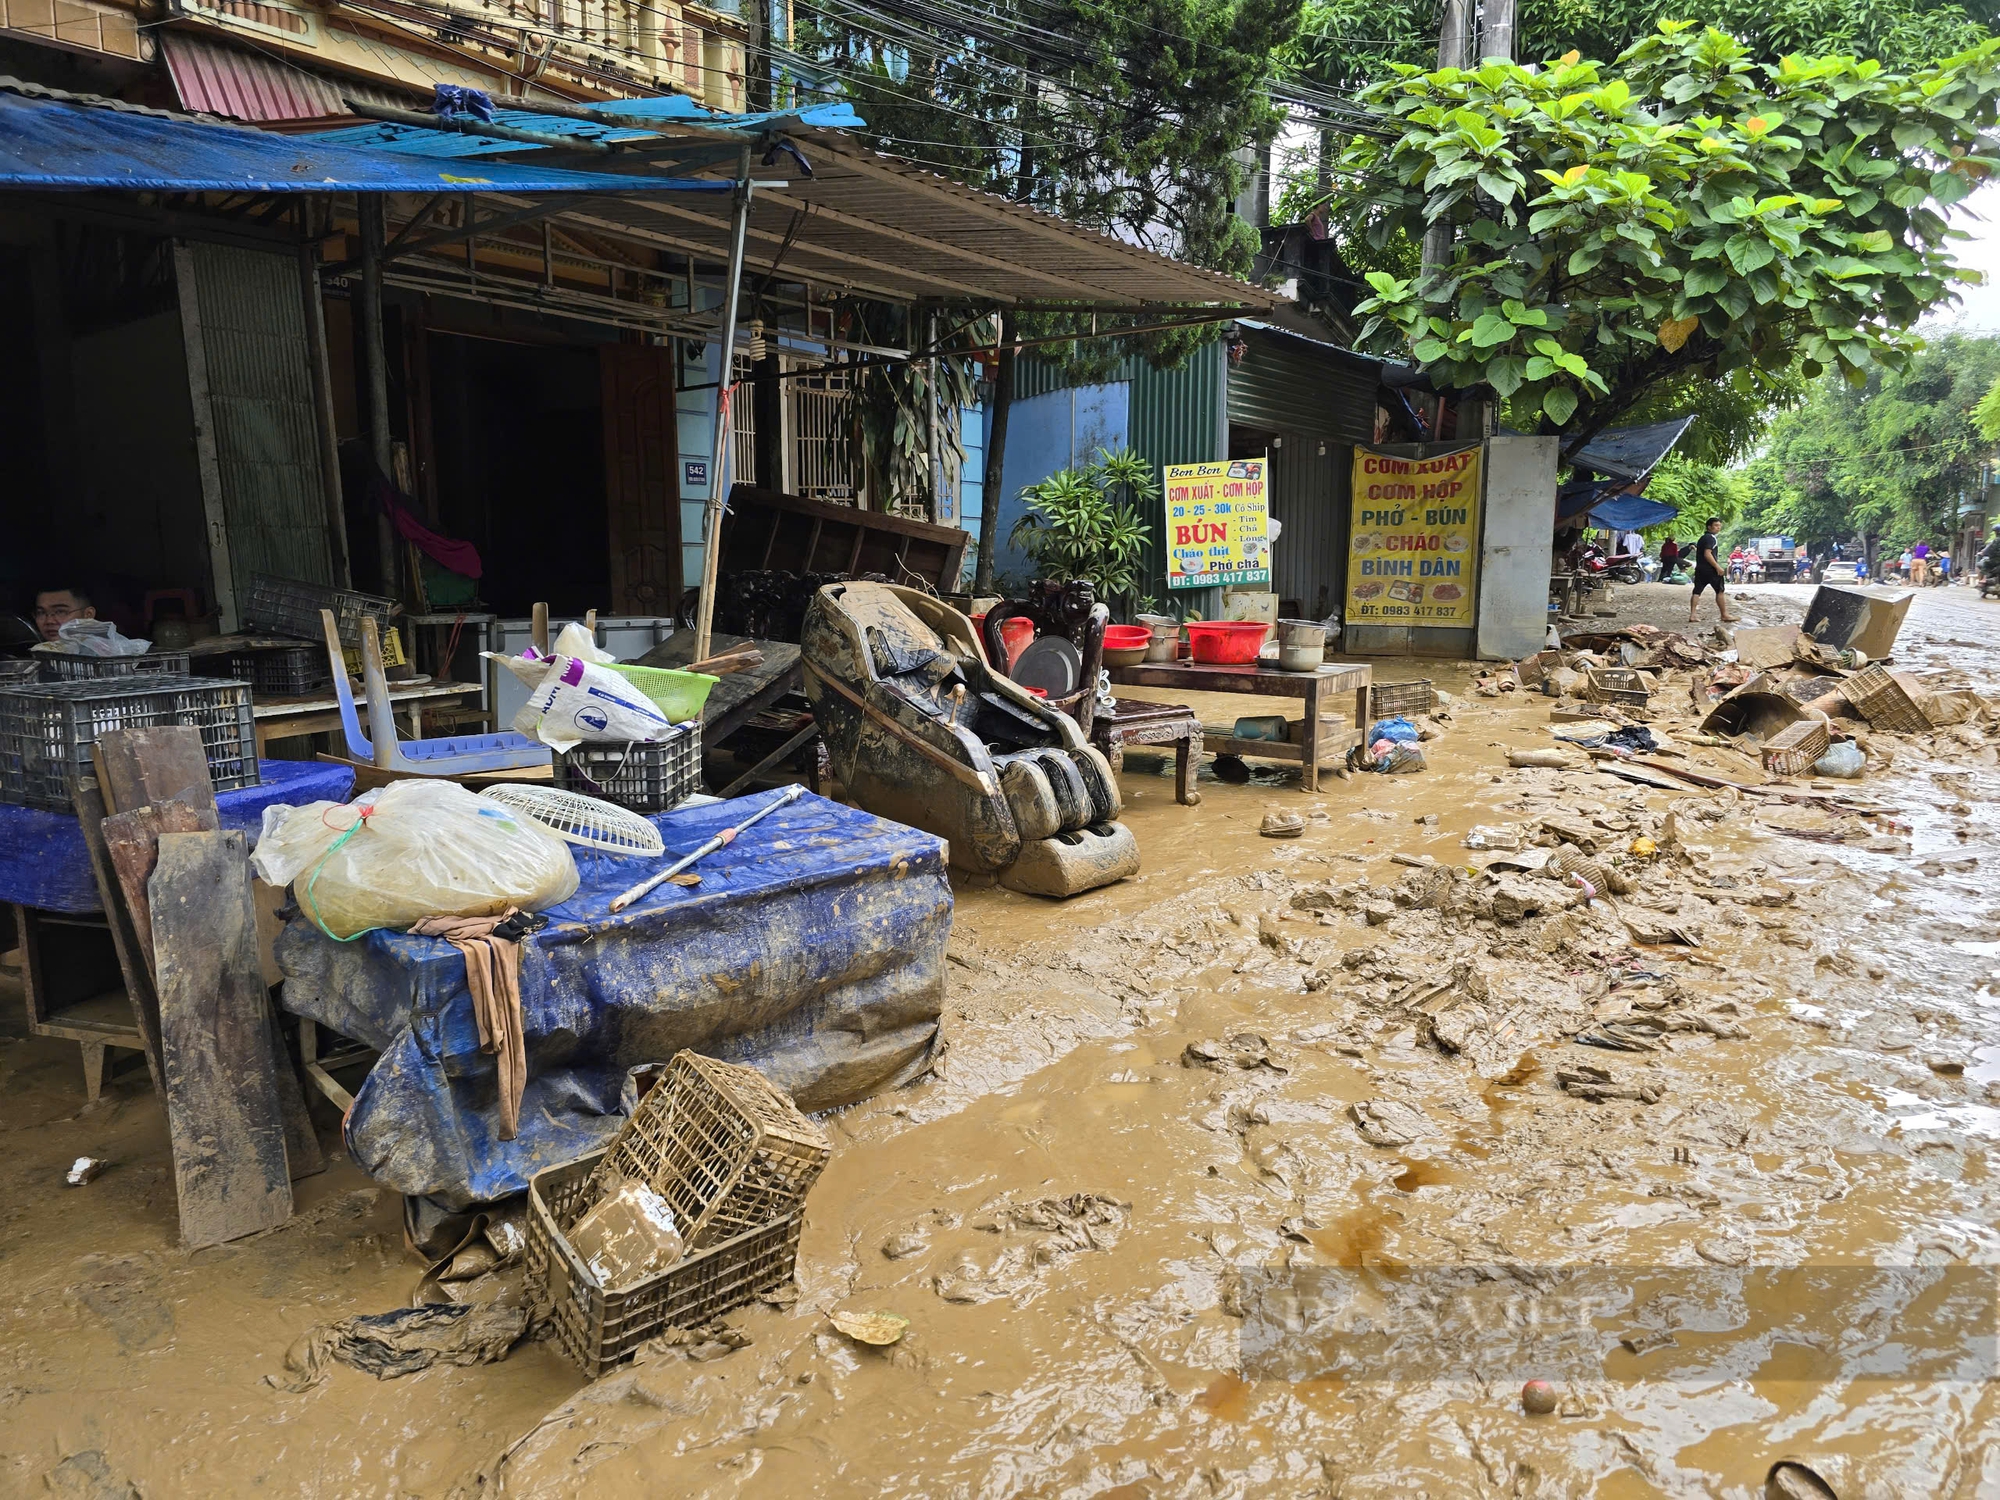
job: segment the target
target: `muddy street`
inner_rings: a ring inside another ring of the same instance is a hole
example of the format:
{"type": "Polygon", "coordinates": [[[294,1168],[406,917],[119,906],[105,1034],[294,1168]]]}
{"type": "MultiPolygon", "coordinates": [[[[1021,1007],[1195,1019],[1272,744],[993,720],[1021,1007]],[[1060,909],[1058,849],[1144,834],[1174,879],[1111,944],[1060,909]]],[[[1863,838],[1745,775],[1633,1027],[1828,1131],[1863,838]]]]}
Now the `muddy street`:
{"type": "MultiPolygon", "coordinates": [[[[680,1343],[587,1384],[549,1343],[525,1342],[504,1363],[379,1381],[345,1366],[303,1393],[282,1389],[285,1350],[317,1322],[405,1304],[422,1266],[403,1249],[399,1201],[345,1162],[301,1185],[300,1213],[279,1231],[191,1255],[178,1248],[166,1131],[141,1070],[86,1110],[72,1045],[22,1036],[16,980],[3,975],[0,1491],[65,1495],[712,1496],[1762,1496],[1773,1463],[1795,1458],[1845,1499],[2000,1494],[2000,1401],[1994,1396],[1997,1187],[1987,1146],[2000,1132],[2000,955],[1991,872],[2000,856],[2000,724],[1990,710],[1934,734],[1872,737],[1866,780],[1797,787],[1818,800],[1638,785],[1571,751],[1561,766],[1509,768],[1508,751],[1552,749],[1549,698],[1519,690],[1484,697],[1468,667],[1432,672],[1449,697],[1422,774],[1329,780],[1311,797],[1275,768],[1233,785],[1204,768],[1198,808],[1175,805],[1170,761],[1132,751],[1123,778],[1143,873],[1061,905],[972,884],[957,889],[943,1055],[933,1077],[828,1117],[835,1153],[809,1202],[796,1291],[728,1318],[748,1344],[680,1343]],[[894,1346],[857,1344],[828,1321],[842,1310],[908,1318],[894,1346]],[[110,1163],[95,1183],[68,1189],[62,1172],[82,1153],[110,1163]],[[1554,850],[1580,859],[1576,880],[1530,879],[1554,850]],[[1259,837],[1271,810],[1305,817],[1298,839],[1259,837]],[[1527,1380],[1553,1385],[1553,1412],[1524,1411],[1527,1380]]],[[[2000,607],[1949,589],[1915,600],[1896,659],[1931,686],[1997,691],[2000,607]]],[[[1720,778],[1761,783],[1755,760],[1673,731],[1682,765],[1720,778]]],[[[1743,602],[1750,624],[1797,620],[1810,589],[1755,588],[1743,602]]]]}

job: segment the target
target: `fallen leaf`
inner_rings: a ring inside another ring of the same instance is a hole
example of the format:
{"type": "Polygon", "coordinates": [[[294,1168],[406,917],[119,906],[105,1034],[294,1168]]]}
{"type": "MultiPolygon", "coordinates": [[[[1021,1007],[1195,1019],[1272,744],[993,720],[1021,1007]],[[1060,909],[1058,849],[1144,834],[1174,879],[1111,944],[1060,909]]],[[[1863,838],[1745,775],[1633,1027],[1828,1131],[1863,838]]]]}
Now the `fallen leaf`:
{"type": "Polygon", "coordinates": [[[838,1330],[859,1342],[876,1346],[892,1345],[900,1340],[908,1326],[909,1320],[902,1316],[884,1313],[833,1312],[829,1318],[838,1330]]]}

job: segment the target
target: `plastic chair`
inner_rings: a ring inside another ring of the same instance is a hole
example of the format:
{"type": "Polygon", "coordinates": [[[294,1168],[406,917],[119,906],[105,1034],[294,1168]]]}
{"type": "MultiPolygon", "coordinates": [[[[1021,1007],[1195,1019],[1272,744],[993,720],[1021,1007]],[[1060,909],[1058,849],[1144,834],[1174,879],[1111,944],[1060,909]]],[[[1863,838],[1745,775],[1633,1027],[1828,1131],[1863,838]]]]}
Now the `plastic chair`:
{"type": "Polygon", "coordinates": [[[362,732],[350,687],[336,621],[330,609],[321,612],[349,757],[381,768],[428,776],[452,776],[551,764],[552,752],[542,743],[515,732],[419,739],[401,741],[397,738],[381,655],[379,634],[373,617],[364,616],[361,622],[364,690],[368,703],[370,734],[362,732]]]}

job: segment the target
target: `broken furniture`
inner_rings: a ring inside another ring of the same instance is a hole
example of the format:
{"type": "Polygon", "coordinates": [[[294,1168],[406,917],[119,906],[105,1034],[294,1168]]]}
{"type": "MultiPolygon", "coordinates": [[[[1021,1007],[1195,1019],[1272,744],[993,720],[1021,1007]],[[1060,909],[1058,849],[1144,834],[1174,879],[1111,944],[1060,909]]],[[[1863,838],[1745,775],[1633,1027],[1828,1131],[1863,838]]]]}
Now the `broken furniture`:
{"type": "Polygon", "coordinates": [[[462,955],[445,940],[377,929],[348,944],[333,941],[300,916],[277,939],[284,1009],[312,1023],[315,1061],[330,1075],[356,1043],[380,1057],[352,1092],[345,1138],[355,1161],[385,1186],[463,1207],[521,1192],[542,1168],[603,1148],[618,1124],[626,1072],[686,1048],[756,1067],[808,1111],[839,1107],[911,1080],[929,1066],[941,1007],[952,898],[939,839],[807,793],[698,865],[696,885],[665,884],[615,917],[607,908],[621,891],[742,819],[746,803],[713,802],[652,816],[667,849],[659,862],[578,850],[579,889],[521,942],[520,989],[527,1072],[516,1140],[501,1141],[496,1057],[483,1051],[462,955]]]}
{"type": "Polygon", "coordinates": [[[1091,723],[1091,740],[1104,753],[1114,770],[1121,770],[1126,746],[1173,745],[1175,760],[1175,797],[1180,806],[1196,806],[1202,800],[1195,789],[1196,755],[1204,735],[1195,711],[1187,705],[1132,699],[1114,699],[1108,712],[1100,706],[1091,723]]]}
{"type": "MultiPolygon", "coordinates": [[[[76,814],[0,804],[0,902],[13,904],[16,928],[24,944],[39,944],[48,962],[23,974],[29,990],[31,1032],[78,1041],[83,1050],[87,1089],[94,1099],[105,1077],[106,1049],[147,1050],[129,999],[93,859],[91,844],[76,814]]],[[[354,780],[348,769],[316,762],[261,761],[261,784],[214,794],[220,828],[241,830],[254,842],[266,806],[346,799],[354,780]]],[[[38,961],[31,946],[29,963],[38,961]]]]}
{"type": "Polygon", "coordinates": [[[1089,744],[1076,720],[992,669],[967,617],[927,593],[886,584],[852,583],[823,587],[807,617],[803,651],[805,686],[845,791],[861,806],[945,837],[953,865],[1031,894],[1069,896],[1118,880],[1138,870],[1137,842],[1117,818],[1121,805],[1117,782],[1103,754],[1089,744]]]}
{"type": "MultiPolygon", "coordinates": [[[[708,751],[727,744],[735,753],[756,755],[755,763],[731,783],[732,790],[749,778],[787,758],[803,757],[806,778],[814,791],[821,791],[828,773],[826,758],[808,702],[801,694],[800,648],[793,642],[728,635],[717,631],[711,637],[710,658],[747,647],[755,650],[763,659],[751,668],[723,675],[710,691],[701,711],[702,743],[708,751]]],[[[691,628],[679,630],[632,663],[639,666],[684,669],[693,661],[697,632],[691,628]]]]}
{"type": "Polygon", "coordinates": [[[1178,692],[1217,692],[1301,700],[1304,708],[1301,744],[1236,738],[1231,729],[1211,728],[1204,731],[1204,748],[1211,754],[1275,760],[1302,765],[1304,791],[1318,791],[1320,770],[1343,766],[1347,750],[1359,744],[1368,722],[1372,669],[1366,665],[1326,664],[1311,672],[1289,672],[1257,665],[1223,666],[1178,662],[1148,663],[1109,669],[1115,686],[1169,689],[1178,692]],[[1323,729],[1322,716],[1336,697],[1351,694],[1352,718],[1348,728],[1332,734],[1323,729]]]}
{"type": "Polygon", "coordinates": [[[968,532],[907,517],[737,484],[731,489],[719,536],[718,575],[750,571],[778,570],[793,573],[879,574],[889,578],[921,583],[940,592],[957,589],[968,532]]]}
{"type": "Polygon", "coordinates": [[[365,615],[360,622],[364,687],[369,709],[369,734],[362,735],[343,661],[341,641],[332,611],[322,611],[323,628],[348,752],[357,761],[370,762],[377,770],[409,776],[461,776],[550,766],[552,759],[549,748],[533,738],[514,732],[400,741],[397,737],[374,617],[365,615]]]}
{"type": "MultiPolygon", "coordinates": [[[[1066,583],[1036,581],[1025,599],[1001,601],[989,607],[980,626],[986,661],[1009,661],[1002,628],[1010,619],[1027,618],[1035,627],[1036,642],[1053,636],[1069,642],[1077,659],[1075,684],[1068,692],[1048,694],[1047,705],[1074,718],[1087,737],[1091,732],[1103,659],[1103,641],[1109,618],[1108,608],[1095,600],[1091,585],[1081,581],[1066,583]]],[[[1017,679],[1030,645],[1019,654],[1004,675],[1017,679]]]]}

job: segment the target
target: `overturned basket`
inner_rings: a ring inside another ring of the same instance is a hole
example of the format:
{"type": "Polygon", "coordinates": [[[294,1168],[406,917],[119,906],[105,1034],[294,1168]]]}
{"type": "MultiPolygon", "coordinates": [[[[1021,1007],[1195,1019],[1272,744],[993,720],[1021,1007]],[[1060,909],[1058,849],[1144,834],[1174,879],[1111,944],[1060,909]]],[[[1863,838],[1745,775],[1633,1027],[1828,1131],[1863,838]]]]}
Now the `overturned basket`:
{"type": "Polygon", "coordinates": [[[529,1181],[528,1276],[546,1292],[555,1341],[592,1378],[668,1327],[699,1325],[741,1305],[793,1275],[805,1197],[831,1153],[827,1136],[756,1070],[682,1051],[607,1149],[538,1173],[529,1181]],[[614,1176],[645,1181],[671,1205],[689,1252],[680,1262],[621,1291],[603,1289],[567,1240],[567,1232],[600,1197],[614,1176]]]}
{"type": "Polygon", "coordinates": [[[1927,731],[1933,726],[1900,681],[1885,667],[1878,663],[1872,663],[1847,678],[1845,693],[1857,712],[1875,729],[1888,732],[1919,733],[1927,731]]]}

